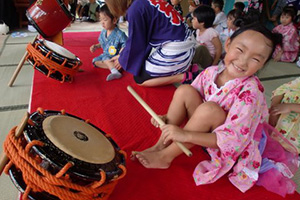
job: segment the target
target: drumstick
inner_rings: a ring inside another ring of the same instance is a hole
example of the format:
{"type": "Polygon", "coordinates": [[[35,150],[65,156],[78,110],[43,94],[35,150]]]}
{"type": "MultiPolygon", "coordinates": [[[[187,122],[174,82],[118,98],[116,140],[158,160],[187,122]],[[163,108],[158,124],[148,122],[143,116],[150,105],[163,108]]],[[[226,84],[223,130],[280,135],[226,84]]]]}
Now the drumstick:
{"type": "MultiPolygon", "coordinates": [[[[29,114],[28,113],[27,111],[23,118],[21,122],[18,126],[15,133],[15,137],[17,138],[22,134],[25,127],[27,123],[29,114]]],[[[5,166],[8,162],[8,160],[9,160],[7,156],[4,152],[4,150],[1,155],[0,162],[0,177],[2,173],[5,166]]]]}
{"type": "MultiPolygon", "coordinates": [[[[8,85],[10,87],[12,86],[14,82],[22,67],[25,61],[26,56],[27,58],[28,53],[26,50],[18,65],[15,71],[14,72],[14,73],[9,82],[8,85]]],[[[36,35],[33,40],[32,43],[35,41],[38,36],[39,35],[36,35]]]]}
{"type": "MultiPolygon", "coordinates": [[[[145,109],[159,124],[160,126],[165,125],[165,122],[153,111],[139,95],[135,92],[131,86],[127,86],[127,89],[135,98],[145,109]]],[[[181,143],[179,142],[175,142],[182,151],[189,157],[193,156],[192,155],[192,152],[188,149],[181,143]]]]}

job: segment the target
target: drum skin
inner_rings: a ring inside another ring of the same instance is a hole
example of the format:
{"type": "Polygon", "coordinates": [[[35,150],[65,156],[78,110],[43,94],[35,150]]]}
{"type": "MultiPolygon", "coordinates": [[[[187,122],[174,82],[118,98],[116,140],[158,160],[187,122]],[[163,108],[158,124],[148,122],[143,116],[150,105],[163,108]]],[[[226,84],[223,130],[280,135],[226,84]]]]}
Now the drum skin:
{"type": "Polygon", "coordinates": [[[45,38],[53,37],[61,31],[71,22],[72,18],[71,14],[68,10],[64,3],[60,0],[38,0],[26,11],[26,15],[31,24],[35,27],[40,34],[45,38]]]}

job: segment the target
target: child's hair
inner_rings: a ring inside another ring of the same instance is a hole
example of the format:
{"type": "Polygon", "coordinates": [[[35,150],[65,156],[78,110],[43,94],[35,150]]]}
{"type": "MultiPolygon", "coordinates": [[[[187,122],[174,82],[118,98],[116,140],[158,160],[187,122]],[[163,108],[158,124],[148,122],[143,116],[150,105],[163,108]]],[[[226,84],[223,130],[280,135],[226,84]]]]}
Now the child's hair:
{"type": "Polygon", "coordinates": [[[105,0],[105,2],[108,7],[110,11],[115,17],[120,18],[118,17],[123,16],[125,15],[127,10],[131,4],[133,0],[105,0]]]}
{"type": "Polygon", "coordinates": [[[292,22],[295,18],[296,14],[296,10],[294,6],[290,5],[286,6],[285,6],[282,11],[281,15],[288,15],[292,17],[292,22]]]}
{"type": "Polygon", "coordinates": [[[261,22],[261,15],[259,11],[257,9],[249,8],[247,12],[246,13],[245,12],[243,16],[243,20],[240,25],[240,26],[247,25],[252,23],[261,22]]]}
{"type": "Polygon", "coordinates": [[[245,7],[245,4],[242,2],[236,2],[234,5],[235,8],[243,12],[245,7]]]}
{"type": "Polygon", "coordinates": [[[260,33],[270,40],[271,40],[272,44],[271,49],[272,47],[272,50],[266,62],[270,60],[274,51],[276,46],[282,44],[282,35],[277,33],[274,33],[272,32],[259,22],[255,22],[257,23],[254,23],[243,26],[234,32],[230,38],[231,41],[233,41],[233,39],[242,33],[249,30],[255,31],[260,33]]]}
{"type": "Polygon", "coordinates": [[[209,6],[205,5],[201,5],[195,9],[192,15],[196,17],[198,22],[200,23],[204,22],[204,26],[205,28],[209,28],[213,26],[213,24],[215,17],[215,13],[213,9],[209,6]]]}
{"type": "Polygon", "coordinates": [[[227,18],[231,16],[235,19],[233,23],[233,25],[237,26],[235,27],[240,27],[242,22],[243,22],[243,12],[237,9],[233,9],[227,14],[227,18]]]}
{"type": "Polygon", "coordinates": [[[110,18],[112,20],[115,18],[110,11],[107,5],[105,4],[101,7],[100,8],[99,13],[103,13],[104,14],[110,18]]]}
{"type": "Polygon", "coordinates": [[[215,7],[217,7],[222,11],[223,10],[224,2],[223,0],[213,0],[212,3],[212,5],[213,3],[215,7]]]}

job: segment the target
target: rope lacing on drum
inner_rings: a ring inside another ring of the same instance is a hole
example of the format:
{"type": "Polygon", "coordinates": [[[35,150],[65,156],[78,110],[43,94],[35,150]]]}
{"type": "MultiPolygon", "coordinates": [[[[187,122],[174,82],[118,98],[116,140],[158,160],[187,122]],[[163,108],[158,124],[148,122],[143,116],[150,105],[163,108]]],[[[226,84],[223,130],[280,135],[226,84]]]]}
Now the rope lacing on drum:
{"type": "MultiPolygon", "coordinates": [[[[55,196],[62,200],[72,200],[76,199],[85,200],[102,200],[107,199],[117,183],[117,180],[125,176],[126,172],[126,168],[122,165],[118,167],[122,170],[122,174],[117,178],[105,184],[105,176],[104,174],[100,181],[94,182],[86,186],[82,186],[71,182],[71,181],[66,173],[69,168],[73,166],[73,164],[69,163],[59,171],[56,175],[52,175],[50,172],[43,168],[40,164],[40,160],[35,158],[30,155],[30,151],[33,146],[44,146],[43,142],[35,140],[27,144],[24,149],[22,142],[22,137],[17,139],[15,136],[16,126],[10,132],[7,137],[4,143],[4,150],[7,156],[10,160],[5,168],[5,172],[7,175],[9,170],[14,164],[22,173],[23,179],[27,186],[23,196],[23,200],[27,200],[28,196],[31,191],[36,192],[46,192],[55,196]]],[[[103,174],[105,172],[101,172],[103,174]]]]}
{"type": "Polygon", "coordinates": [[[27,48],[28,55],[27,55],[26,59],[31,58],[35,61],[35,64],[33,66],[35,70],[36,68],[36,67],[41,65],[45,66],[48,70],[48,72],[47,76],[48,78],[51,74],[56,72],[57,71],[61,73],[62,75],[62,81],[60,82],[64,82],[67,75],[68,76],[70,77],[70,82],[74,81],[73,80],[74,75],[75,75],[79,68],[81,63],[79,62],[75,64],[77,65],[72,66],[72,68],[65,67],[65,65],[67,61],[67,59],[65,59],[63,63],[61,65],[48,58],[52,52],[50,51],[48,52],[46,56],[44,56],[39,52],[38,47],[38,46],[42,44],[35,44],[35,46],[32,45],[34,44],[28,43],[27,48]]]}

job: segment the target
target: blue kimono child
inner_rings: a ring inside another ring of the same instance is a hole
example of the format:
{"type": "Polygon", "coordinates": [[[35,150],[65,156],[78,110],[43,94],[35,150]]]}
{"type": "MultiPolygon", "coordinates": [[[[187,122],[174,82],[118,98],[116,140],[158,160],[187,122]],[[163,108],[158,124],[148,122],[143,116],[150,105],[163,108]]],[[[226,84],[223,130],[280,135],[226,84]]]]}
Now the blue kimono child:
{"type": "Polygon", "coordinates": [[[112,16],[108,9],[106,5],[105,5],[100,8],[100,18],[101,24],[103,28],[98,39],[99,43],[91,46],[90,50],[93,52],[99,48],[103,48],[103,53],[93,59],[92,63],[96,67],[108,69],[112,72],[108,75],[106,80],[108,81],[121,78],[122,74],[117,70],[121,69],[120,65],[115,62],[112,58],[119,55],[120,51],[124,48],[127,38],[126,34],[122,31],[116,26],[117,20],[114,16],[112,16]]]}

